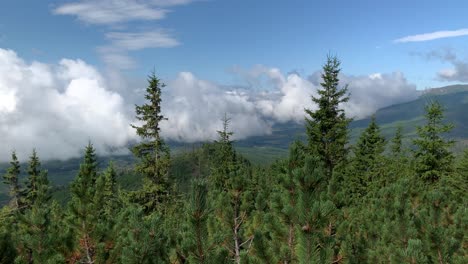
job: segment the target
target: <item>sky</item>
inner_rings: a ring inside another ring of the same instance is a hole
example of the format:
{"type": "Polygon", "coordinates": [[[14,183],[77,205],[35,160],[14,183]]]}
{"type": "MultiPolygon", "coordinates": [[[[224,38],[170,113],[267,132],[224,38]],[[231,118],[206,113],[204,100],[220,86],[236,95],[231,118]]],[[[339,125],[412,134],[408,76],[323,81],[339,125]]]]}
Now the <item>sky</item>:
{"type": "Polygon", "coordinates": [[[142,102],[147,75],[153,70],[167,85],[163,93],[163,113],[170,119],[162,125],[165,139],[187,142],[213,139],[221,125],[219,121],[226,112],[232,119],[231,125],[237,139],[271,133],[274,123],[302,122],[305,108],[315,109],[310,99],[320,86],[320,70],[329,54],[338,56],[342,63],[341,83],[349,85],[351,99],[344,107],[348,115],[355,118],[367,117],[381,107],[414,99],[422,89],[468,82],[468,55],[465,44],[468,39],[467,2],[463,1],[320,1],[292,0],[288,1],[238,0],[47,0],[41,1],[19,0],[3,0],[0,4],[0,141],[0,161],[7,160],[12,149],[25,158],[33,147],[47,159],[62,159],[79,156],[85,143],[91,139],[101,154],[118,151],[125,153],[127,144],[138,139],[129,125],[135,122],[133,106],[142,102]]]}

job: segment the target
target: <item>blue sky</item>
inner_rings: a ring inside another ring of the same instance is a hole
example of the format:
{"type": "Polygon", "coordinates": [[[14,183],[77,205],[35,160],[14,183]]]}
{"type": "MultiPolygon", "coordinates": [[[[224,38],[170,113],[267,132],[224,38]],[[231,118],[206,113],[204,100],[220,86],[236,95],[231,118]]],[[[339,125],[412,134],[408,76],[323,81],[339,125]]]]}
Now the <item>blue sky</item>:
{"type": "Polygon", "coordinates": [[[235,139],[270,134],[277,123],[304,122],[304,109],[316,109],[309,96],[316,96],[320,85],[320,70],[328,54],[337,55],[342,61],[341,84],[349,84],[350,99],[343,107],[347,115],[356,119],[368,117],[380,108],[417,98],[421,89],[468,82],[468,53],[466,47],[468,36],[467,4],[463,1],[330,1],[190,0],[2,0],[0,6],[0,137],[3,141],[0,151],[0,161],[7,161],[13,148],[20,157],[26,158],[34,146],[44,159],[63,159],[80,156],[83,147],[91,140],[100,154],[107,154],[111,150],[127,151],[128,142],[139,139],[129,124],[135,123],[134,105],[143,103],[147,76],[153,69],[167,85],[163,91],[162,112],[168,119],[161,124],[163,138],[184,142],[197,142],[215,139],[221,126],[220,119],[226,114],[230,117],[235,139]]]}
{"type": "Polygon", "coordinates": [[[0,12],[0,47],[14,50],[25,59],[52,63],[63,58],[81,59],[100,68],[108,66],[104,60],[102,48],[113,44],[106,35],[110,32],[135,32],[162,31],[178,43],[167,47],[154,47],[150,44],[146,47],[122,52],[133,61],[131,67],[123,67],[125,73],[137,76],[147,74],[154,66],[161,77],[172,78],[180,71],[190,71],[205,79],[226,83],[235,83],[236,79],[230,72],[233,67],[250,68],[258,64],[276,67],[285,72],[294,71],[307,75],[319,69],[329,52],[341,57],[344,74],[363,75],[379,72],[402,71],[408,80],[421,88],[458,82],[456,80],[442,81],[437,77],[437,72],[451,66],[450,62],[434,58],[426,59],[425,53],[450,50],[461,60],[466,59],[466,43],[468,36],[445,38],[417,42],[395,43],[394,40],[407,36],[440,31],[449,31],[467,28],[466,12],[468,5],[465,1],[379,1],[308,1],[302,0],[280,1],[238,1],[216,0],[185,1],[181,4],[171,4],[169,0],[163,7],[155,6],[151,8],[163,8],[168,10],[164,18],[123,20],[103,23],[80,19],[80,12],[61,14],[57,10],[67,4],[85,3],[87,1],[56,1],[3,0],[0,12]]]}

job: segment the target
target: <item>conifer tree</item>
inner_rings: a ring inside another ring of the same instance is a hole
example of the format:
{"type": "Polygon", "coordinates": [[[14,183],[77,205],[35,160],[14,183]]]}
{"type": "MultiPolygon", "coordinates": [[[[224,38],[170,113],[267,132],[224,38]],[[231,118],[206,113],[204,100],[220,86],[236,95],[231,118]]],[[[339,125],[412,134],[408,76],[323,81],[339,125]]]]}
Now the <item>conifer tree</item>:
{"type": "Polygon", "coordinates": [[[354,161],[354,165],[357,173],[360,174],[367,172],[373,169],[379,157],[384,151],[385,138],[381,135],[379,126],[376,122],[375,116],[372,116],[371,120],[367,128],[363,132],[360,136],[356,145],[354,149],[355,156],[354,161]]]}
{"type": "Polygon", "coordinates": [[[14,244],[14,236],[15,232],[13,224],[15,220],[15,215],[11,213],[11,209],[7,206],[3,206],[5,207],[0,208],[0,263],[13,263],[17,255],[17,251],[14,244]]]}
{"type": "Polygon", "coordinates": [[[328,56],[327,61],[323,67],[321,89],[318,91],[319,97],[312,97],[312,101],[317,105],[318,109],[314,111],[307,109],[305,111],[307,115],[306,120],[306,125],[309,149],[317,152],[326,169],[327,176],[331,177],[334,167],[345,159],[347,152],[346,144],[348,143],[348,134],[347,129],[348,125],[351,120],[347,118],[342,108],[342,104],[348,101],[347,90],[347,86],[340,89],[339,84],[340,62],[337,57],[332,56],[328,56]]]}
{"type": "Polygon", "coordinates": [[[163,228],[163,220],[160,212],[155,212],[147,216],[142,207],[134,204],[125,204],[124,208],[118,216],[117,223],[115,226],[115,231],[118,235],[108,261],[112,263],[147,264],[170,263],[168,256],[168,247],[167,243],[168,239],[163,228]]]}
{"type": "Polygon", "coordinates": [[[328,180],[318,157],[308,155],[305,160],[304,167],[298,169],[293,172],[294,173],[298,194],[298,201],[296,207],[298,213],[297,238],[296,252],[299,263],[330,263],[334,261],[340,261],[335,256],[334,228],[336,228],[332,223],[336,215],[336,206],[328,199],[327,194],[328,180]]]}
{"type": "Polygon", "coordinates": [[[379,127],[375,120],[375,116],[372,116],[371,120],[368,126],[361,134],[356,145],[353,150],[355,155],[352,162],[353,168],[351,171],[352,175],[347,179],[347,183],[350,188],[351,193],[357,195],[357,197],[353,197],[354,200],[358,199],[358,200],[371,190],[367,189],[375,180],[379,180],[381,175],[378,170],[382,168],[383,162],[383,158],[382,154],[384,150],[385,138],[381,135],[379,127]]]}
{"type": "Polygon", "coordinates": [[[115,241],[116,234],[113,229],[116,224],[116,216],[119,212],[120,201],[119,199],[116,180],[116,174],[112,160],[104,173],[100,174],[96,180],[94,197],[93,199],[95,219],[95,226],[93,234],[93,238],[95,245],[95,250],[96,262],[106,262],[109,258],[110,252],[115,241]]]}
{"type": "Polygon", "coordinates": [[[452,171],[454,157],[449,148],[454,144],[454,140],[447,140],[443,138],[443,135],[451,131],[454,125],[450,124],[443,124],[443,108],[441,104],[435,101],[428,104],[425,108],[426,114],[425,113],[426,124],[417,128],[418,137],[413,142],[417,149],[413,151],[415,162],[415,169],[420,178],[427,183],[434,183],[452,171]]]}
{"type": "Polygon", "coordinates": [[[81,165],[77,176],[71,186],[71,192],[72,196],[70,204],[69,204],[71,216],[70,222],[76,234],[79,257],[78,260],[89,264],[95,262],[96,247],[98,242],[95,236],[96,228],[101,204],[96,204],[95,200],[96,190],[96,181],[98,177],[97,166],[97,160],[94,148],[90,142],[85,149],[84,159],[81,165]]]}
{"type": "Polygon", "coordinates": [[[142,138],[142,142],[133,147],[133,153],[140,160],[136,167],[137,172],[144,176],[143,190],[134,193],[136,200],[144,206],[148,212],[154,211],[157,206],[168,194],[168,172],[170,160],[170,154],[169,149],[160,135],[160,126],[162,121],[167,119],[161,113],[161,90],[166,85],[160,81],[153,72],[149,77],[145,95],[146,103],[140,106],[135,106],[136,116],[137,120],[141,122],[141,126],[135,125],[131,126],[136,129],[136,134],[142,138]]]}
{"type": "Polygon", "coordinates": [[[402,127],[400,126],[398,126],[394,136],[391,141],[391,154],[395,157],[397,157],[403,154],[403,150],[402,139],[403,138],[402,131],[402,127]]]}
{"type": "Polygon", "coordinates": [[[24,193],[19,183],[20,169],[20,165],[17,157],[15,151],[13,151],[11,157],[10,165],[11,165],[3,176],[4,181],[3,182],[9,186],[9,194],[11,198],[10,202],[13,209],[22,210],[23,208],[24,193]]]}
{"type": "Polygon", "coordinates": [[[97,191],[95,197],[97,203],[102,202],[102,208],[101,215],[105,221],[112,221],[114,217],[113,213],[114,214],[118,208],[119,204],[117,184],[116,179],[117,175],[115,170],[114,163],[111,161],[109,165],[102,175],[99,176],[96,183],[96,187],[97,191]]]}
{"type": "Polygon", "coordinates": [[[37,198],[40,187],[48,186],[47,172],[43,171],[41,168],[41,163],[34,148],[30,157],[27,171],[28,175],[26,184],[25,193],[25,202],[27,206],[31,206],[37,198]]]}
{"type": "Polygon", "coordinates": [[[183,243],[184,243],[183,247],[187,253],[186,259],[187,259],[189,263],[213,263],[213,259],[212,252],[215,245],[212,242],[208,233],[208,218],[211,212],[209,202],[207,198],[208,192],[206,180],[201,179],[197,179],[193,181],[190,199],[188,202],[187,214],[187,231],[184,235],[183,243]]]}
{"type": "Polygon", "coordinates": [[[250,165],[241,158],[237,156],[229,136],[233,134],[228,130],[229,120],[226,116],[223,120],[223,131],[218,131],[219,139],[215,142],[216,150],[215,156],[219,157],[215,160],[213,171],[209,178],[211,186],[210,191],[210,198],[213,203],[213,208],[216,218],[210,220],[210,229],[215,241],[220,241],[225,247],[217,252],[218,257],[223,255],[227,252],[233,262],[239,264],[246,256],[250,251],[253,237],[245,235],[246,227],[250,217],[251,195],[249,188],[251,176],[250,165]]]}
{"type": "Polygon", "coordinates": [[[276,190],[272,192],[270,205],[272,214],[268,215],[267,226],[271,230],[270,235],[272,238],[272,245],[273,249],[281,263],[289,264],[297,262],[296,249],[297,240],[296,231],[296,227],[298,220],[299,211],[297,211],[298,197],[298,186],[296,183],[294,172],[298,170],[304,166],[305,152],[305,146],[300,142],[294,141],[290,147],[288,160],[281,163],[276,164],[276,175],[277,179],[276,190]]]}

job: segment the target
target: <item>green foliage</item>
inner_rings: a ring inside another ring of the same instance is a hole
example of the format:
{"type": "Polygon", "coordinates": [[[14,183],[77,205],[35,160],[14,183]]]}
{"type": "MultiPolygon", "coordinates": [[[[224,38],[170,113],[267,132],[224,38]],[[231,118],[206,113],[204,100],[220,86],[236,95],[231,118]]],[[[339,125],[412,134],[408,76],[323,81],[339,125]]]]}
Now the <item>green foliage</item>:
{"type": "Polygon", "coordinates": [[[192,184],[191,196],[188,202],[186,212],[187,212],[186,219],[186,230],[183,235],[184,238],[182,247],[184,252],[185,257],[189,263],[213,263],[213,252],[214,245],[209,237],[208,228],[208,219],[212,211],[208,202],[208,190],[206,181],[201,179],[195,179],[192,184]]]}
{"type": "Polygon", "coordinates": [[[346,102],[350,99],[347,95],[347,86],[341,89],[339,87],[339,80],[338,76],[340,71],[340,62],[337,57],[328,56],[327,61],[323,68],[322,78],[323,82],[321,83],[322,89],[318,90],[319,97],[312,97],[312,101],[317,105],[318,109],[314,111],[306,108],[306,126],[309,148],[318,154],[326,169],[327,176],[331,177],[334,167],[345,159],[347,152],[346,145],[348,142],[348,134],[347,127],[351,120],[346,117],[344,110],[340,108],[341,104],[346,102]]]}
{"type": "Polygon", "coordinates": [[[65,209],[52,199],[47,171],[42,170],[37,154],[34,150],[29,160],[25,190],[19,185],[20,165],[14,152],[9,168],[3,178],[10,188],[11,202],[0,210],[0,263],[285,263],[467,263],[466,231],[468,227],[467,203],[468,171],[468,150],[455,162],[449,148],[453,142],[443,137],[452,127],[443,122],[443,108],[435,102],[426,107],[426,124],[419,128],[412,156],[406,155],[402,130],[398,128],[387,153],[383,133],[373,117],[354,146],[347,145],[347,119],[339,105],[347,100],[346,89],[338,89],[339,60],[330,56],[324,68],[322,88],[319,98],[312,98],[320,106],[316,112],[308,111],[307,146],[298,140],[292,144],[287,159],[278,160],[269,166],[254,166],[236,151],[229,129],[229,119],[225,116],[216,141],[181,155],[169,167],[169,151],[159,135],[161,121],[160,96],[163,85],[154,75],[150,76],[145,105],[135,107],[141,126],[134,126],[144,141],[133,149],[139,161],[136,171],[122,159],[106,168],[99,166],[93,145],[88,144],[82,163],[70,188],[71,199],[62,199],[65,209]],[[350,155],[346,152],[349,147],[355,151],[350,155]]]}
{"type": "MultiPolygon", "coordinates": [[[[395,135],[391,141],[391,154],[394,156],[399,156],[403,154],[403,150],[402,139],[403,138],[402,131],[402,127],[400,126],[398,126],[395,135]]],[[[374,117],[375,119],[375,116],[374,117]]]]}
{"type": "Polygon", "coordinates": [[[168,263],[168,258],[167,237],[162,227],[163,220],[160,214],[156,213],[146,216],[142,207],[127,204],[125,209],[119,214],[116,225],[114,229],[117,234],[117,240],[109,258],[111,263],[140,263],[144,264],[157,263],[168,263]]]}
{"type": "Polygon", "coordinates": [[[147,212],[151,212],[155,210],[159,203],[167,196],[168,190],[168,173],[170,162],[170,156],[169,149],[160,135],[160,122],[167,119],[161,113],[161,90],[166,85],[160,81],[153,72],[148,79],[148,85],[145,96],[147,103],[135,107],[136,113],[136,119],[142,123],[142,126],[132,125],[136,130],[137,135],[141,137],[143,141],[132,148],[133,153],[139,160],[135,170],[145,177],[143,190],[134,194],[134,199],[144,206],[147,212]]]}
{"type": "Polygon", "coordinates": [[[10,166],[7,170],[6,174],[3,175],[4,183],[8,185],[10,190],[9,194],[11,198],[10,203],[14,209],[21,210],[23,209],[23,201],[24,203],[23,191],[19,183],[20,165],[17,157],[14,151],[12,153],[12,157],[10,162],[10,166]]]}
{"type": "Polygon", "coordinates": [[[246,227],[251,218],[252,200],[253,202],[252,194],[250,189],[251,183],[251,165],[242,158],[238,156],[232,147],[232,142],[230,139],[232,132],[228,131],[229,118],[223,118],[223,130],[218,132],[219,138],[215,143],[215,161],[212,172],[208,178],[210,185],[209,197],[216,217],[209,220],[209,230],[214,240],[223,244],[223,248],[215,253],[219,256],[228,253],[230,258],[236,263],[241,263],[241,260],[250,252],[253,235],[246,232],[246,227]]]}
{"type": "Polygon", "coordinates": [[[375,117],[373,117],[367,128],[362,133],[354,147],[354,156],[352,160],[352,165],[351,174],[346,181],[349,183],[349,189],[350,194],[355,195],[354,199],[357,199],[366,195],[369,191],[368,186],[372,184],[375,180],[380,180],[381,176],[379,170],[384,162],[382,154],[385,147],[385,138],[381,135],[379,126],[376,122],[375,117]]]}
{"type": "Polygon", "coordinates": [[[436,182],[441,178],[445,176],[452,171],[452,166],[454,157],[449,148],[454,144],[454,140],[447,140],[443,138],[443,134],[450,132],[453,128],[453,124],[443,124],[443,108],[441,104],[437,102],[433,102],[425,106],[426,114],[426,125],[417,128],[418,138],[412,141],[416,147],[414,153],[415,165],[415,169],[421,179],[427,183],[432,183],[436,182]]]}
{"type": "Polygon", "coordinates": [[[322,164],[319,158],[314,156],[306,156],[304,166],[293,171],[294,176],[297,188],[297,203],[295,209],[298,214],[298,218],[296,230],[297,234],[297,239],[296,252],[299,263],[328,263],[335,260],[334,248],[335,244],[334,237],[334,230],[333,218],[336,217],[336,207],[333,202],[328,199],[327,194],[328,181],[322,164]]]}

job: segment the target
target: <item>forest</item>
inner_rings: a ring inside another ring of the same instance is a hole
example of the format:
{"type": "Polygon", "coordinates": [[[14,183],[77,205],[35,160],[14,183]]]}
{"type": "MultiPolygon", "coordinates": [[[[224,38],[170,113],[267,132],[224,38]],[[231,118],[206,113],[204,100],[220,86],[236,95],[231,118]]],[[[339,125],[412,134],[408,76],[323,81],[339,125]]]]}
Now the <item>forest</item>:
{"type": "Polygon", "coordinates": [[[321,87],[317,97],[311,97],[317,109],[305,109],[305,140],[291,143],[287,157],[267,166],[253,164],[234,149],[228,112],[221,121],[223,125],[215,141],[206,143],[186,154],[181,166],[190,167],[190,172],[183,175],[170,168],[173,160],[169,146],[160,135],[160,124],[165,121],[161,107],[161,93],[165,85],[153,72],[148,78],[144,104],[135,106],[137,124],[131,125],[141,139],[131,150],[137,162],[128,170],[136,184],[129,186],[120,184],[118,176],[122,167],[112,161],[104,171],[98,168],[96,151],[91,141],[85,148],[79,171],[69,187],[70,199],[62,203],[52,198],[52,187],[45,169],[41,167],[40,154],[33,150],[26,167],[21,165],[14,151],[3,181],[9,188],[9,202],[0,211],[0,263],[280,263],[284,264],[303,263],[468,263],[468,244],[466,236],[468,228],[468,149],[459,155],[452,152],[453,141],[447,136],[454,126],[444,120],[444,106],[436,101],[428,102],[425,108],[425,120],[411,139],[405,139],[400,128],[395,131],[393,138],[387,139],[382,135],[375,115],[353,145],[349,139],[351,120],[341,107],[349,98],[347,87],[339,82],[340,60],[330,55],[323,66],[321,87]]]}

